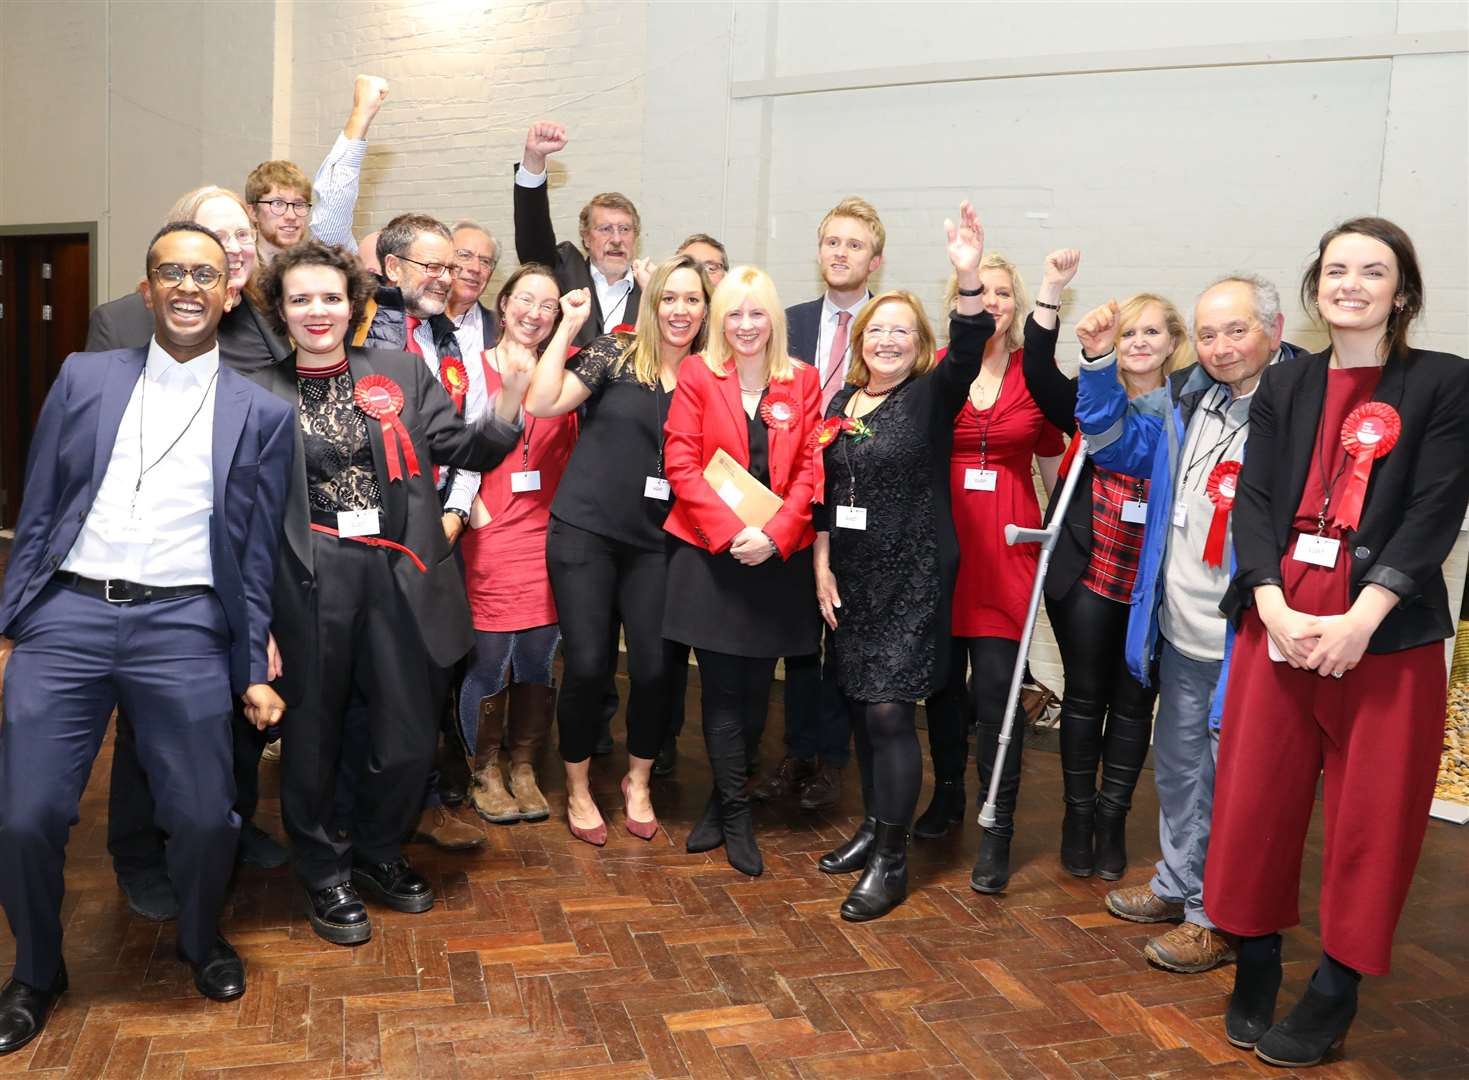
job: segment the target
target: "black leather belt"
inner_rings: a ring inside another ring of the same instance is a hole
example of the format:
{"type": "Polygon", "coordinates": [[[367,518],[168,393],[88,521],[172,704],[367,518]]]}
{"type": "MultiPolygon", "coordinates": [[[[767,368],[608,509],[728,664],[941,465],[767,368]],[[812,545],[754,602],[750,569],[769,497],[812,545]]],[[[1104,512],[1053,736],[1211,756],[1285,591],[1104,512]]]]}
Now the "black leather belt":
{"type": "Polygon", "coordinates": [[[88,578],[69,572],[57,572],[51,579],[63,587],[103,599],[111,603],[148,603],[204,595],[212,591],[210,586],[197,584],[177,586],[151,586],[118,579],[101,580],[88,578]]]}

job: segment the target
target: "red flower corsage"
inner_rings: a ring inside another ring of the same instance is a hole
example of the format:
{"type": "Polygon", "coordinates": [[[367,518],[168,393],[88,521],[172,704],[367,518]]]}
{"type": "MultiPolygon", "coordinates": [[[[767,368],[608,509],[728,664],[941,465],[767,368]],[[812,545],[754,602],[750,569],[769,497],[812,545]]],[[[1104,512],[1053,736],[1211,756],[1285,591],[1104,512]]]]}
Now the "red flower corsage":
{"type": "Polygon", "coordinates": [[[400,454],[409,476],[419,476],[421,471],[409,434],[399,417],[404,404],[403,391],[393,380],[382,374],[372,374],[358,381],[354,393],[355,404],[364,414],[380,422],[386,455],[389,482],[403,479],[403,468],[399,463],[400,454]]]}
{"type": "Polygon", "coordinates": [[[458,358],[448,358],[441,363],[440,370],[441,382],[453,401],[456,410],[462,412],[468,388],[468,372],[463,360],[458,358]]]}
{"type": "Polygon", "coordinates": [[[1238,477],[1242,464],[1237,461],[1224,461],[1215,466],[1207,481],[1206,494],[1215,506],[1202,558],[1205,564],[1217,568],[1223,565],[1225,540],[1229,515],[1236,497],[1238,477]]]}
{"type": "Polygon", "coordinates": [[[793,425],[796,415],[795,401],[782,390],[770,390],[759,408],[760,415],[768,427],[775,430],[788,431],[793,425]]]}
{"type": "Polygon", "coordinates": [[[1346,484],[1338,500],[1333,520],[1334,525],[1355,529],[1359,524],[1373,462],[1392,450],[1401,434],[1402,424],[1400,415],[1389,404],[1369,400],[1356,408],[1346,417],[1341,430],[1341,443],[1353,462],[1346,484]]]}

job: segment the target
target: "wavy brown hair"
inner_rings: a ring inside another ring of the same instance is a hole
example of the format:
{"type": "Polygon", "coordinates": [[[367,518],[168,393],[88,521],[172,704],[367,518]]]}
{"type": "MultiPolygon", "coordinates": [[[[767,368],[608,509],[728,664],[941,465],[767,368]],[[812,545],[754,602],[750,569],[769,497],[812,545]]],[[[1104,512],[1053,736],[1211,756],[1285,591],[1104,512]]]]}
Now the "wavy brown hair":
{"type": "Polygon", "coordinates": [[[1345,234],[1363,235],[1381,242],[1391,250],[1397,262],[1398,278],[1395,300],[1402,300],[1402,307],[1394,306],[1389,313],[1386,325],[1385,346],[1387,356],[1402,359],[1409,350],[1407,338],[1411,324],[1421,312],[1424,304],[1424,285],[1414,245],[1405,230],[1385,218],[1367,216],[1347,220],[1324,234],[1319,243],[1317,253],[1303,276],[1300,293],[1303,308],[1320,320],[1317,298],[1326,250],[1331,241],[1345,234]]]}
{"type": "Polygon", "coordinates": [[[260,278],[257,290],[262,310],[274,331],[284,339],[289,337],[283,313],[284,293],[283,278],[290,270],[305,266],[319,266],[331,268],[341,273],[349,303],[349,340],[366,314],[367,306],[377,287],[377,280],[362,267],[356,256],[341,246],[324,244],[314,239],[310,239],[278,254],[260,278]]]}

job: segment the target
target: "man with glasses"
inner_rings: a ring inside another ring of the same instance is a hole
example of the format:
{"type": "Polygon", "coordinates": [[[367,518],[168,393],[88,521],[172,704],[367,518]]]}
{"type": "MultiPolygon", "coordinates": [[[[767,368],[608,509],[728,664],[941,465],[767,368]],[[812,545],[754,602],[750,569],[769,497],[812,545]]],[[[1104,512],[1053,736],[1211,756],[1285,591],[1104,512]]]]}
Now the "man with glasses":
{"type": "Polygon", "coordinates": [[[293,161],[273,160],[261,163],[247,176],[245,196],[252,221],[258,231],[257,250],[261,268],[268,266],[278,252],[300,243],[309,233],[321,242],[357,250],[350,231],[359,188],[361,163],[367,150],[367,131],[388,95],[388,82],[378,76],[358,75],[355,82],[353,107],[347,121],[311,183],[293,161]]]}
{"type": "Polygon", "coordinates": [[[1199,362],[1171,375],[1165,387],[1131,403],[1116,373],[1116,302],[1087,314],[1076,327],[1083,348],[1076,412],[1098,466],[1151,481],[1143,541],[1126,638],[1126,662],[1138,681],[1159,686],[1153,753],[1162,856],[1149,883],[1111,891],[1105,907],[1117,917],[1140,923],[1183,922],[1149,941],[1143,953],[1158,966],[1181,973],[1200,973],[1234,958],[1233,946],[1203,912],[1203,886],[1223,701],[1234,634],[1219,606],[1233,573],[1233,546],[1226,515],[1223,551],[1211,553],[1208,544],[1219,507],[1220,480],[1244,457],[1253,394],[1267,365],[1292,358],[1299,350],[1283,341],[1279,294],[1272,283],[1251,275],[1231,275],[1206,288],[1196,303],[1193,332],[1199,362]]]}
{"type": "Polygon", "coordinates": [[[712,286],[717,287],[729,271],[729,261],[725,246],[717,239],[707,233],[695,233],[684,240],[677,250],[675,254],[688,254],[701,264],[708,275],[712,286]]]}
{"type": "Polygon", "coordinates": [[[594,196],[581,210],[579,221],[582,250],[568,242],[557,242],[552,222],[547,191],[546,158],[567,146],[566,130],[555,122],[541,121],[530,127],[521,161],[515,170],[514,207],[516,250],[520,263],[537,262],[552,267],[562,293],[583,287],[591,291],[591,315],[572,341],[580,348],[621,324],[635,325],[642,292],[633,271],[633,259],[640,230],[640,219],[634,204],[619,192],[606,192],[594,196]]]}
{"type": "Polygon", "coordinates": [[[160,230],[146,252],[146,300],[157,326],[146,347],[69,356],[46,399],[32,440],[26,490],[0,603],[0,652],[13,649],[5,678],[0,753],[0,898],[16,940],[14,975],[0,992],[0,1055],[18,1050],[39,1035],[68,982],[63,955],[62,906],[66,841],[114,706],[125,706],[134,720],[146,776],[157,796],[157,821],[168,831],[167,862],[181,900],[176,948],[203,996],[226,1002],[245,993],[244,964],[216,927],[233,864],[239,820],[232,808],[231,700],[239,699],[250,722],[262,728],[280,720],[284,702],[268,684],[274,565],[294,456],[295,419],[292,407],[221,363],[216,328],[229,303],[226,253],[213,233],[194,223],[173,223],[160,230]]]}
{"type": "Polygon", "coordinates": [[[479,300],[497,268],[500,247],[491,233],[481,225],[467,220],[455,224],[452,234],[453,258],[460,271],[449,294],[446,314],[453,321],[460,351],[470,368],[471,380],[475,377],[477,365],[471,362],[498,340],[498,326],[494,312],[479,300]]]}

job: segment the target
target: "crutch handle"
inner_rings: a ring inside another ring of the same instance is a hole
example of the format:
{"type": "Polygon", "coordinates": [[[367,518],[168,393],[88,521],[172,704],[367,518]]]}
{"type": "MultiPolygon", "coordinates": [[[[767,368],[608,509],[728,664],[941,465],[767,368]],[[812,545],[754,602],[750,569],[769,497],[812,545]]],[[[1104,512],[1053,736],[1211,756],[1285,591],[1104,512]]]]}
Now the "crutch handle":
{"type": "Polygon", "coordinates": [[[1027,543],[1044,543],[1052,534],[1051,529],[1037,529],[1022,527],[1012,523],[1006,526],[1004,533],[1007,544],[1011,546],[1027,543]]]}

